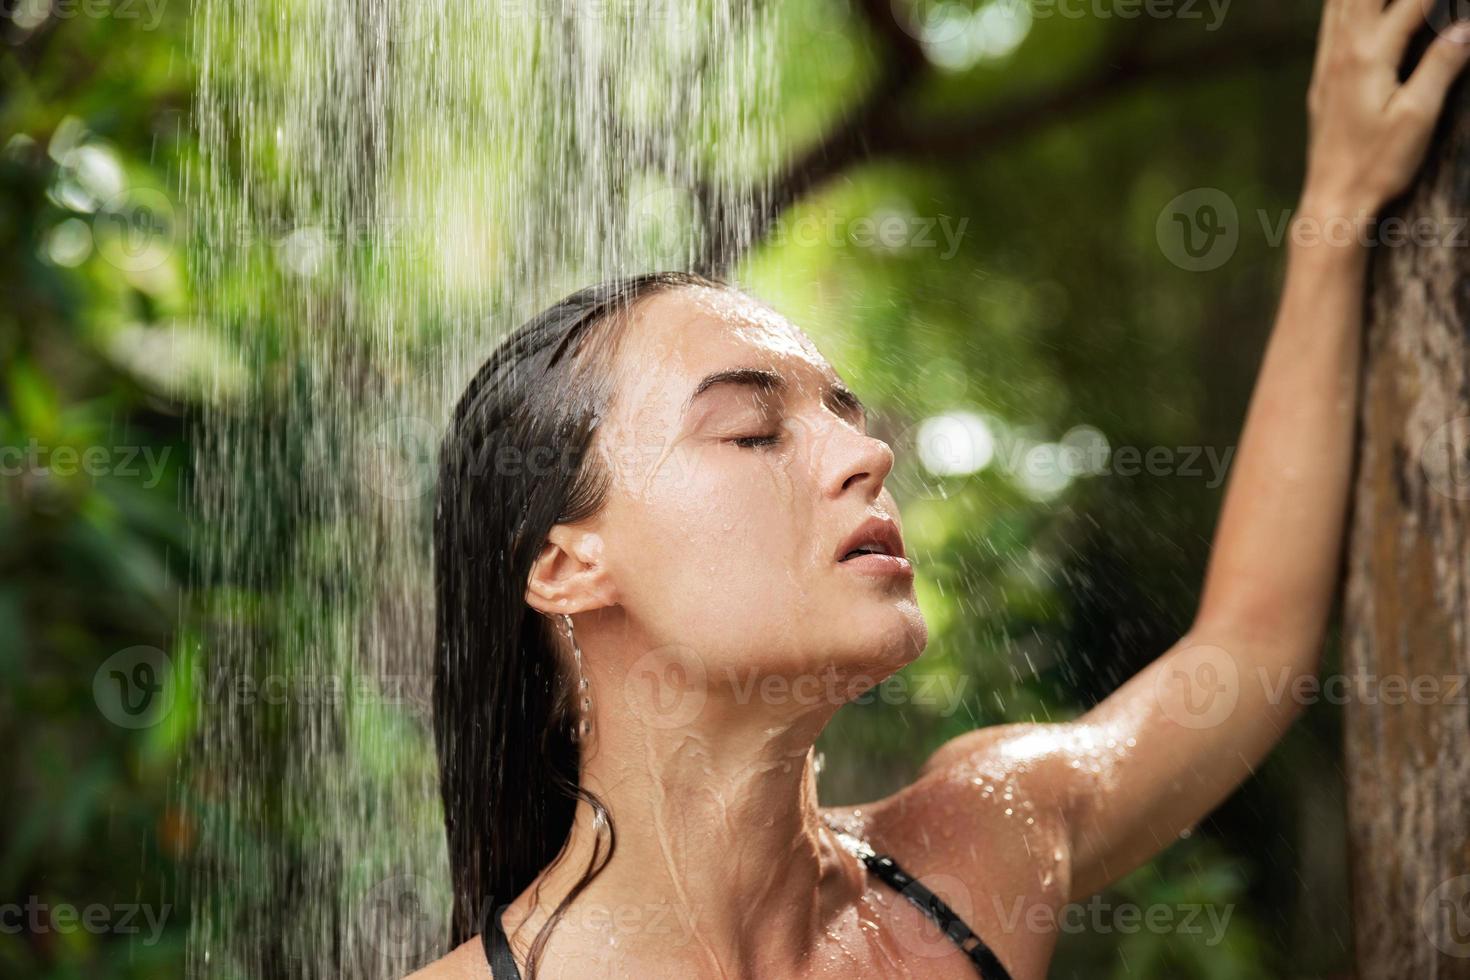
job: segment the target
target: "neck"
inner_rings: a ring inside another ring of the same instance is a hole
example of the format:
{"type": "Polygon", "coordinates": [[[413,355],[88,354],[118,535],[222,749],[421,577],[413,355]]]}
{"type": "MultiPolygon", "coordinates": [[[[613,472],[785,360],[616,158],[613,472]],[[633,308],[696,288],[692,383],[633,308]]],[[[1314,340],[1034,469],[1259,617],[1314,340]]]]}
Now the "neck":
{"type": "MultiPolygon", "coordinates": [[[[608,806],[616,839],[615,854],[565,913],[576,935],[619,947],[621,959],[636,962],[643,948],[661,963],[686,957],[693,976],[795,975],[832,919],[862,893],[862,871],[822,827],[816,792],[813,743],[836,706],[826,705],[799,717],[778,718],[743,705],[708,704],[692,724],[669,728],[641,725],[621,713],[616,724],[597,728],[584,748],[582,786],[608,806]]],[[[527,944],[559,902],[576,885],[595,854],[604,861],[610,836],[586,802],[581,802],[563,856],[537,879],[541,894],[525,907],[528,929],[519,929],[518,937],[527,944]]],[[[506,913],[507,929],[522,916],[506,913]]]]}

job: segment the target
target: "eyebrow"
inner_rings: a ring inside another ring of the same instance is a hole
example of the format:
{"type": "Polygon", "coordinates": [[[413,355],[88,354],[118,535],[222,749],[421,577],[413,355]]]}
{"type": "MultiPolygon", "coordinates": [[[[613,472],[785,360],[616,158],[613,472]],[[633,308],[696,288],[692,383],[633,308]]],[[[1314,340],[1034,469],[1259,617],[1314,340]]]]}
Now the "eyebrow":
{"type": "MultiPolygon", "coordinates": [[[[750,387],[762,392],[784,393],[789,387],[785,378],[776,372],[761,368],[740,367],[715,371],[703,378],[697,385],[684,404],[681,415],[686,414],[700,395],[715,387],[723,385],[736,385],[750,387]]],[[[857,395],[839,380],[828,384],[825,389],[827,400],[840,411],[860,413],[866,423],[868,412],[867,407],[857,395]]]]}

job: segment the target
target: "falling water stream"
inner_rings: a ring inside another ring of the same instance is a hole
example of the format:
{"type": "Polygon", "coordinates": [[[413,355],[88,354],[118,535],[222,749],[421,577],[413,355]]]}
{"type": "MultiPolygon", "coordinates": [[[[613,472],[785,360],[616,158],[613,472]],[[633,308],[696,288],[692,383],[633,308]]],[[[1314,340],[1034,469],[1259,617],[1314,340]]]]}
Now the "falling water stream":
{"type": "Polygon", "coordinates": [[[594,279],[652,268],[724,268],[747,244],[778,149],[772,45],[778,10],[742,0],[559,3],[554,0],[197,0],[193,43],[200,76],[195,109],[201,148],[184,192],[193,221],[190,260],[205,327],[232,356],[218,359],[211,404],[198,421],[197,478],[192,492],[200,630],[196,680],[199,740],[188,761],[181,794],[199,824],[199,861],[191,889],[190,975],[216,977],[395,977],[447,951],[449,887],[429,713],[432,606],[429,535],[436,445],[455,397],[498,339],[536,310],[594,279]]]}

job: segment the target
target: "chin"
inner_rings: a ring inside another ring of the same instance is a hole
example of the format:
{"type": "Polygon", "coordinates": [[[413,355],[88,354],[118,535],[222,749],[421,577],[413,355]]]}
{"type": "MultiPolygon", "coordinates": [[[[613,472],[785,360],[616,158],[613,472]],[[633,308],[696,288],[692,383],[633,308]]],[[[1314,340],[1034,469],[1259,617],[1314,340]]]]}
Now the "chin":
{"type": "Polygon", "coordinates": [[[853,641],[837,652],[838,665],[846,671],[870,673],[882,677],[897,671],[919,658],[928,643],[927,624],[916,601],[910,598],[876,607],[853,611],[852,616],[837,620],[851,626],[850,635],[853,641]]]}

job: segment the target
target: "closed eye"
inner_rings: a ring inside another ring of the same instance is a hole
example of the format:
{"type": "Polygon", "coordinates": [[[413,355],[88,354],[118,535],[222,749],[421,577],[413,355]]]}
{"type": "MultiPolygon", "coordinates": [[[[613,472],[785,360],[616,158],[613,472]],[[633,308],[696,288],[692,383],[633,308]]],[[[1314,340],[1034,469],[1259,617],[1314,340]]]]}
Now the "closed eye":
{"type": "Polygon", "coordinates": [[[780,434],[760,435],[733,438],[729,441],[743,448],[757,448],[763,446],[774,445],[780,441],[780,434]]]}

